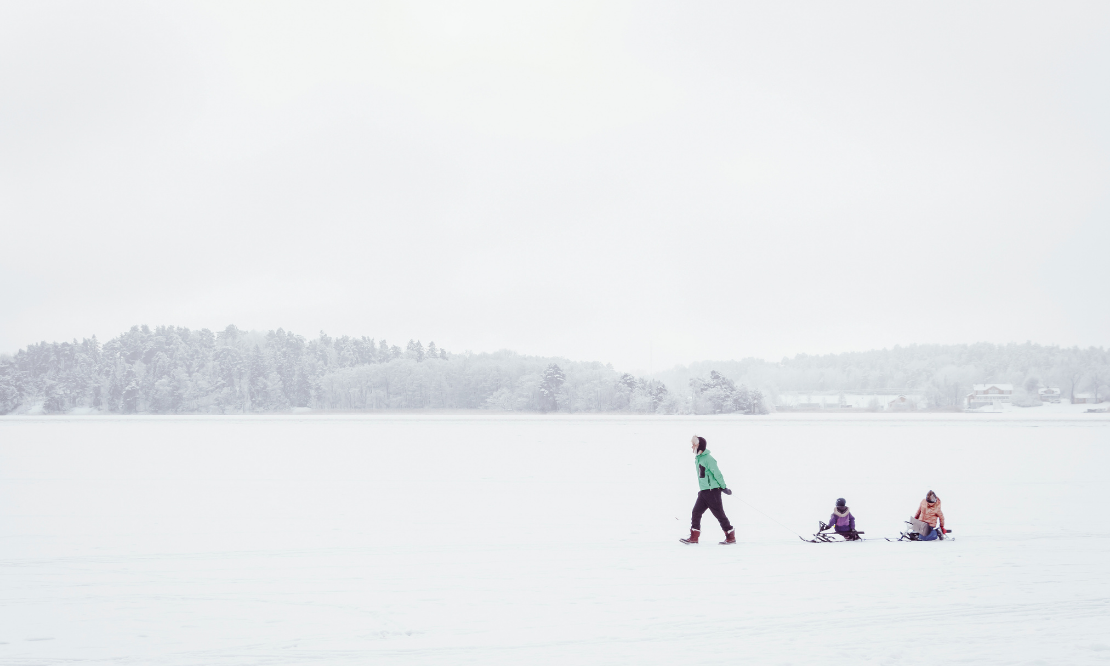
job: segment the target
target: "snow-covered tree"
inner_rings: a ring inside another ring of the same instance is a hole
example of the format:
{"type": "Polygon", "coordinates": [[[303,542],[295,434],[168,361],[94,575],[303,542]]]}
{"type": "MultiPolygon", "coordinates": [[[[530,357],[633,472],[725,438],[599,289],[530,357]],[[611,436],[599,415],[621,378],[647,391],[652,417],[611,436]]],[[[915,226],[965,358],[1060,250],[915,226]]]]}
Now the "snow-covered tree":
{"type": "Polygon", "coordinates": [[[539,390],[542,396],[541,405],[541,409],[545,409],[549,408],[553,411],[558,411],[558,393],[565,381],[565,375],[562,369],[556,363],[552,363],[547,366],[542,375],[539,390]]]}

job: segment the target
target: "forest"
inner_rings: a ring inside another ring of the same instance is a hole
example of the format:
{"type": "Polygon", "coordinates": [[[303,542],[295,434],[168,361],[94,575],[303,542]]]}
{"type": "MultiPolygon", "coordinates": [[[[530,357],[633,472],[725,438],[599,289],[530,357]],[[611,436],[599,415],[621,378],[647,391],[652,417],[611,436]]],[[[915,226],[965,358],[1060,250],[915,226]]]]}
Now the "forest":
{"type": "Polygon", "coordinates": [[[654,377],[673,385],[682,385],[714,370],[734,381],[762,387],[772,401],[777,394],[794,391],[837,391],[912,392],[924,395],[932,408],[961,407],[973,384],[995,382],[1014,384],[1014,403],[1030,406],[1038,402],[1037,387],[1049,386],[1060,388],[1067,399],[1084,392],[1103,398],[1110,395],[1110,351],[1094,347],[1084,349],[1041,345],[1028,343],[1002,345],[990,343],[898,346],[888,349],[821,355],[801,354],[775,362],[749,358],[739,361],[700,362],[659,373],[654,377]]]}
{"type": "Polygon", "coordinates": [[[285,411],[300,408],[332,410],[431,409],[483,409],[530,412],[767,413],[762,394],[712,373],[692,394],[675,395],[662,383],[615,371],[611,365],[522,355],[511,352],[451,354],[431,343],[410,340],[404,348],[366,337],[331,337],[323,333],[313,340],[279,329],[265,333],[245,332],[232,325],[219,332],[173,327],[137,326],[101,345],[95,336],[79,341],[34,344],[0,360],[0,412],[33,411],[56,413],[84,410],[120,413],[239,413],[285,411]]]}
{"type": "Polygon", "coordinates": [[[911,391],[925,395],[931,408],[959,407],[974,383],[1005,382],[1015,385],[1015,404],[1035,405],[1038,386],[1056,386],[1069,398],[1082,391],[1104,397],[1110,392],[1110,354],[1102,348],[1067,348],[1029,344],[914,345],[889,349],[826,355],[799,355],[776,362],[750,358],[739,361],[707,361],[676,367],[647,378],[615,370],[611,364],[522,355],[507,350],[490,353],[451,353],[432,342],[408,341],[404,348],[367,337],[331,337],[322,333],[313,340],[282,330],[250,332],[230,326],[218,332],[169,326],[138,326],[102,344],[94,336],[80,341],[32,344],[12,355],[0,355],[0,413],[95,411],[115,413],[213,414],[285,411],[298,409],[345,410],[479,409],[520,412],[707,414],[722,413],[765,414],[772,410],[776,394],[791,391],[911,391]]]}

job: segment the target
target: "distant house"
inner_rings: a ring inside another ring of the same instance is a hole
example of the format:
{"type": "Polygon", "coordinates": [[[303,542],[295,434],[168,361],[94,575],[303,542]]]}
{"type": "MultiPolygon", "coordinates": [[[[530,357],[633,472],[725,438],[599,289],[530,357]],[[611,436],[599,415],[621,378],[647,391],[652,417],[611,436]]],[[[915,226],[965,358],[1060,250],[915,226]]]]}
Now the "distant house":
{"type": "Polygon", "coordinates": [[[891,410],[900,410],[913,409],[915,405],[912,401],[908,400],[905,395],[900,395],[887,403],[887,408],[891,410]]]}
{"type": "Polygon", "coordinates": [[[1072,400],[1072,404],[1095,404],[1102,401],[1101,399],[1096,399],[1095,395],[1090,393],[1079,393],[1074,395],[1072,400]]]}
{"type": "Polygon", "coordinates": [[[1037,391],[1042,402],[1060,403],[1061,398],[1061,391],[1059,388],[1049,387],[1043,387],[1037,391]]]}
{"type": "Polygon", "coordinates": [[[973,385],[973,392],[967,395],[967,402],[968,408],[975,409],[975,408],[999,403],[1007,403],[1011,402],[1013,390],[1013,384],[990,383],[992,384],[977,384],[973,385]]]}

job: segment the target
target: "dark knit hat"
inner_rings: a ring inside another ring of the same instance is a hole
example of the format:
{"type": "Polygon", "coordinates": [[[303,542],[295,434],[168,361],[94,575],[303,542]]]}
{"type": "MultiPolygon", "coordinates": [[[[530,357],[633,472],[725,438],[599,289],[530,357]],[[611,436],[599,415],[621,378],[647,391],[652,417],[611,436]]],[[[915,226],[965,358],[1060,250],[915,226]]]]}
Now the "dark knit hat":
{"type": "Polygon", "coordinates": [[[836,501],[836,506],[838,507],[842,507],[846,505],[846,500],[843,498],[838,498],[836,501]]]}
{"type": "Polygon", "coordinates": [[[698,451],[700,452],[705,451],[707,444],[706,438],[698,436],[698,451]]]}

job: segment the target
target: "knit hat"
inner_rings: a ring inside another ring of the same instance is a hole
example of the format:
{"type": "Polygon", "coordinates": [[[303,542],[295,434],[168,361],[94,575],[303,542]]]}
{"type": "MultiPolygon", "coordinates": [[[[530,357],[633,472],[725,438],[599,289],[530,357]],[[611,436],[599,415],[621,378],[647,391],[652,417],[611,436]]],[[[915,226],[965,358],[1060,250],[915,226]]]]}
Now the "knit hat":
{"type": "Polygon", "coordinates": [[[706,438],[698,436],[698,440],[699,444],[698,445],[698,451],[700,452],[705,451],[707,444],[706,438]]]}
{"type": "Polygon", "coordinates": [[[838,507],[842,507],[846,505],[846,500],[843,498],[838,498],[836,501],[836,506],[838,507]]]}

